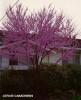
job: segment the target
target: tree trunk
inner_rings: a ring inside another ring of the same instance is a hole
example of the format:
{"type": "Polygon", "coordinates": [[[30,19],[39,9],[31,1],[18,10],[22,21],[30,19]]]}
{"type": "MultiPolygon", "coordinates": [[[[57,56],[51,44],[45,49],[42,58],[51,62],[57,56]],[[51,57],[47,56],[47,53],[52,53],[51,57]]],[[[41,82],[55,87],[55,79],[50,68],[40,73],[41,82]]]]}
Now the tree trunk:
{"type": "Polygon", "coordinates": [[[34,100],[41,100],[40,91],[40,74],[41,76],[40,72],[40,68],[39,67],[37,58],[36,58],[34,70],[34,100]]]}

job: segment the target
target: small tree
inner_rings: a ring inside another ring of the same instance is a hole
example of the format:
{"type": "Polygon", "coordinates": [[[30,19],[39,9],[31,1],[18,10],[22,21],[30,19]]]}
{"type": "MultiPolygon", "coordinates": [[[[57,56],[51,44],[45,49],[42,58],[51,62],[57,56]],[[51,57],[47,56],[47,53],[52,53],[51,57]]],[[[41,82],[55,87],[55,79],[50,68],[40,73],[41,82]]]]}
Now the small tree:
{"type": "Polygon", "coordinates": [[[74,55],[75,54],[76,46],[77,46],[75,37],[76,35],[77,34],[73,35],[75,32],[75,30],[72,24],[70,19],[66,18],[62,13],[57,14],[57,13],[54,9],[49,6],[48,9],[44,8],[39,11],[35,13],[30,13],[32,14],[27,13],[28,9],[24,10],[23,11],[23,7],[20,5],[19,4],[16,8],[16,10],[11,9],[11,6],[6,12],[7,16],[7,20],[2,24],[4,25],[3,30],[5,30],[3,33],[4,37],[2,43],[3,41],[3,45],[1,51],[0,49],[0,54],[9,57],[13,55],[15,60],[15,58],[26,58],[30,57],[33,65],[34,71],[35,69],[36,86],[37,87],[36,89],[38,95],[39,91],[39,85],[38,85],[40,73],[39,65],[41,64],[44,58],[52,52],[54,53],[57,52],[63,52],[61,57],[60,57],[56,63],[63,59],[66,59],[74,55]]]}

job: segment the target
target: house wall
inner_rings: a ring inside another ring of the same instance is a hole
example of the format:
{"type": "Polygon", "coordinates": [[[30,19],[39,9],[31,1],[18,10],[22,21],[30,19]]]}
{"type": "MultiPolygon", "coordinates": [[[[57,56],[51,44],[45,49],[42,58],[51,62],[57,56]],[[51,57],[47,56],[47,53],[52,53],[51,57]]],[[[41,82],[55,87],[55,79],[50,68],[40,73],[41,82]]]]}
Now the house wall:
{"type": "Polygon", "coordinates": [[[75,57],[70,57],[68,60],[68,62],[74,64],[72,63],[76,64],[80,64],[81,66],[81,52],[79,52],[78,55],[73,56],[75,57]]]}
{"type": "MultiPolygon", "coordinates": [[[[49,62],[52,63],[56,63],[57,60],[61,57],[61,53],[55,53],[54,55],[52,52],[49,56],[49,62]]],[[[60,65],[62,65],[62,60],[57,63],[60,65]]]]}
{"type": "MultiPolygon", "coordinates": [[[[56,54],[52,53],[50,55],[45,57],[43,60],[43,62],[51,63],[55,63],[60,57],[61,55],[61,53],[54,53],[56,54]]],[[[12,65],[9,65],[9,59],[5,57],[2,57],[0,60],[0,66],[1,64],[0,69],[8,68],[11,68],[12,67],[12,65]]],[[[29,67],[26,65],[18,63],[20,64],[16,65],[13,66],[14,68],[14,69],[18,70],[16,69],[27,69],[29,67]]],[[[62,65],[62,61],[61,60],[58,64],[62,65]]]]}
{"type": "MultiPolygon", "coordinates": [[[[51,53],[50,55],[45,57],[43,60],[43,62],[51,63],[55,63],[60,57],[61,55],[61,53],[51,53]]],[[[11,66],[11,64],[9,67],[9,59],[4,57],[0,57],[0,69],[4,69],[5,67],[8,68],[6,67],[10,68],[11,66]]],[[[18,65],[14,65],[13,67],[16,69],[27,69],[29,67],[26,65],[20,64],[18,65]]],[[[67,62],[71,63],[74,63],[74,59],[72,57],[68,59],[69,61],[67,62]]],[[[62,65],[62,60],[57,64],[62,65]]],[[[80,54],[80,66],[81,64],[81,52],[80,54]]]]}
{"type": "Polygon", "coordinates": [[[68,63],[75,64],[80,64],[81,66],[81,52],[78,53],[78,54],[72,57],[71,57],[68,59],[68,63]]]}
{"type": "Polygon", "coordinates": [[[2,69],[9,66],[9,59],[5,57],[2,57],[2,67],[1,65],[2,69]]]}
{"type": "MultiPolygon", "coordinates": [[[[44,62],[52,63],[56,63],[57,60],[61,57],[61,53],[51,53],[50,55],[45,57],[43,61],[44,62]]],[[[62,60],[59,62],[57,63],[60,65],[62,65],[62,60]]]]}
{"type": "Polygon", "coordinates": [[[47,55],[43,60],[42,62],[46,62],[49,63],[49,59],[47,55]]]}
{"type": "MultiPolygon", "coordinates": [[[[3,57],[0,59],[0,69],[11,68],[12,66],[12,65],[9,65],[9,58],[3,57]]],[[[14,69],[19,70],[17,69],[22,69],[20,70],[24,69],[24,70],[28,68],[28,66],[26,65],[21,64],[17,65],[14,65],[14,67],[13,65],[14,69]]]]}
{"type": "Polygon", "coordinates": [[[71,57],[68,59],[68,63],[73,63],[74,62],[74,58],[72,57],[71,57]]]}

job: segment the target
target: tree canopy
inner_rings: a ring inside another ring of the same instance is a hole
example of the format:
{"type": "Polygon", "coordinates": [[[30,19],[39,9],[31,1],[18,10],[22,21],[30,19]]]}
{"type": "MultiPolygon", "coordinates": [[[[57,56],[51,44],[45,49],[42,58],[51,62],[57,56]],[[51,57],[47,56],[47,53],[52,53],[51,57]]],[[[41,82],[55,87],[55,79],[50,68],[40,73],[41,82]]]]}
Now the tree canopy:
{"type": "Polygon", "coordinates": [[[57,11],[50,6],[48,8],[44,8],[38,11],[39,12],[30,13],[29,15],[28,10],[29,9],[24,9],[21,4],[17,6],[16,5],[16,9],[11,9],[10,5],[6,12],[7,16],[7,20],[2,24],[4,25],[3,30],[5,30],[3,33],[4,37],[2,42],[4,47],[1,49],[0,50],[0,54],[9,57],[13,55],[14,57],[15,58],[24,57],[29,57],[33,60],[35,60],[38,64],[39,62],[41,63],[44,58],[45,57],[52,52],[54,53],[59,52],[61,51],[62,53],[61,57],[59,58],[57,62],[58,62],[62,59],[66,59],[74,55],[76,50],[77,45],[76,40],[76,32],[74,26],[73,28],[72,20],[64,16],[63,12],[57,13],[57,11]],[[34,59],[31,58],[35,57],[34,58],[34,59]],[[68,48],[70,49],[67,49],[68,48]]]}

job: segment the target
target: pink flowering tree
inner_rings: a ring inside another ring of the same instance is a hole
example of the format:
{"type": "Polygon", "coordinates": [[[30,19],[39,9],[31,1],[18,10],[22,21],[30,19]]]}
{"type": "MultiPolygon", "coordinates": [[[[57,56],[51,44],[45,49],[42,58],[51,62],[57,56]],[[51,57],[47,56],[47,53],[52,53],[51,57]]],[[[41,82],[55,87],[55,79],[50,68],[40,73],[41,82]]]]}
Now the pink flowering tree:
{"type": "Polygon", "coordinates": [[[43,59],[52,52],[55,53],[61,51],[59,52],[63,52],[61,57],[60,57],[56,63],[63,59],[66,59],[74,55],[76,46],[77,46],[75,37],[76,35],[75,30],[71,22],[71,20],[66,18],[63,14],[64,13],[57,14],[57,12],[49,6],[48,9],[44,8],[36,13],[30,13],[32,14],[27,13],[27,10],[29,9],[23,10],[23,9],[21,5],[17,6],[15,11],[11,9],[11,6],[6,12],[7,16],[7,20],[2,24],[4,25],[3,30],[5,30],[3,33],[4,36],[3,41],[3,45],[1,50],[0,48],[0,54],[4,55],[5,56],[9,56],[14,55],[14,58],[18,58],[22,57],[26,58],[30,57],[32,61],[35,68],[37,63],[37,66],[42,63],[43,59]]]}
{"type": "MultiPolygon", "coordinates": [[[[75,39],[77,32],[76,34],[75,29],[72,24],[71,20],[64,16],[63,13],[57,13],[54,9],[49,6],[46,10],[46,8],[44,8],[35,13],[28,13],[28,9],[24,10],[22,6],[20,5],[18,5],[15,10],[11,9],[11,6],[6,12],[7,16],[7,20],[2,24],[4,25],[3,30],[6,30],[4,31],[3,32],[3,41],[2,39],[3,44],[0,50],[0,54],[3,56],[11,57],[13,54],[14,59],[17,58],[30,58],[32,62],[33,68],[35,69],[36,79],[37,80],[39,80],[39,75],[40,71],[39,66],[42,62],[45,57],[51,53],[63,52],[62,53],[61,57],[56,61],[57,64],[60,60],[65,59],[67,59],[75,54],[76,48],[77,47],[76,38],[75,39]]],[[[37,85],[39,83],[36,83],[36,87],[37,85]]]]}

